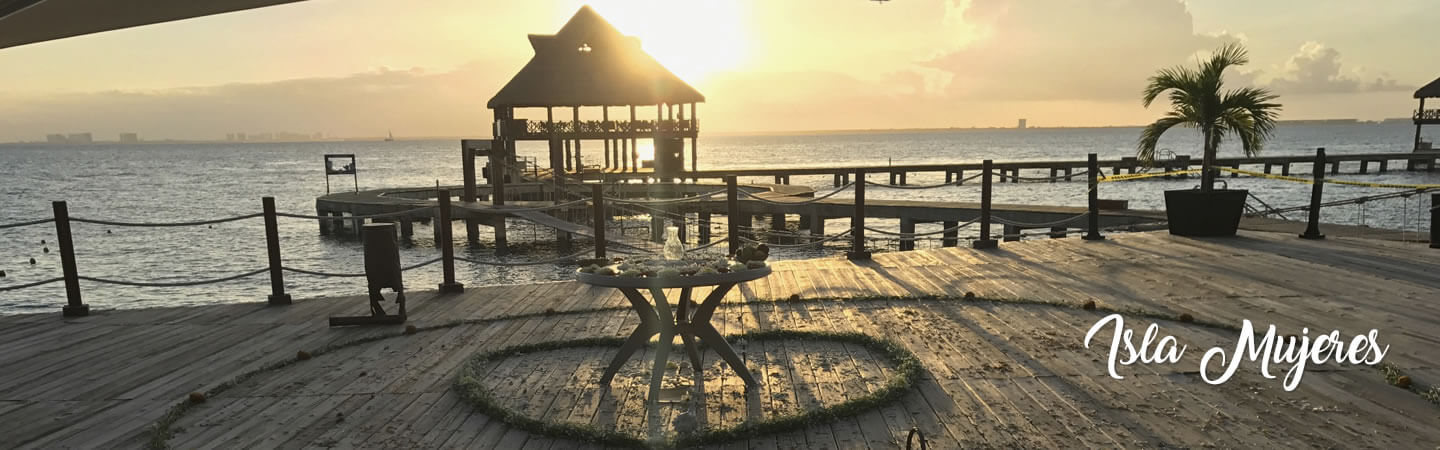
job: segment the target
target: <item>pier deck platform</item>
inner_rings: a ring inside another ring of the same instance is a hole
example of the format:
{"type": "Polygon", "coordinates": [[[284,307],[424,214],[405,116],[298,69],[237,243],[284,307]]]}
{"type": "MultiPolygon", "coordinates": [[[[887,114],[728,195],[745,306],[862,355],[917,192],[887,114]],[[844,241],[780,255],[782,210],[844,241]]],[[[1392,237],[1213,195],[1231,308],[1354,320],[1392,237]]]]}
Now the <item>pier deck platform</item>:
{"type": "MultiPolygon", "coordinates": [[[[1232,239],[1190,239],[1156,232],[1115,235],[1101,242],[1075,238],[1007,243],[994,250],[951,248],[877,254],[868,262],[827,259],[774,262],[775,275],[731,291],[714,320],[727,335],[755,329],[858,331],[897,342],[918,356],[925,367],[916,386],[896,402],[830,423],[773,435],[754,435],[716,448],[897,448],[915,426],[939,448],[974,447],[1338,447],[1431,448],[1440,443],[1440,407],[1389,383],[1375,367],[1311,365],[1295,392],[1283,391],[1280,379],[1263,379],[1250,364],[1225,385],[1206,385],[1195,372],[1204,349],[1235,344],[1234,331],[1129,315],[1125,323],[1138,331],[1153,321],[1190,347],[1179,364],[1123,366],[1124,381],[1106,376],[1106,349],[1082,346],[1086,329],[1108,313],[1072,307],[1090,299],[1104,308],[1140,310],[1163,318],[1188,313],[1201,322],[1276,324],[1284,335],[1308,326],[1311,336],[1337,328],[1346,337],[1378,329],[1380,342],[1391,347],[1384,360],[1426,385],[1440,381],[1440,305],[1440,253],[1422,245],[1344,238],[1305,242],[1289,234],[1246,232],[1232,239]],[[1019,298],[1071,305],[862,298],[876,296],[962,295],[967,292],[990,298],[1019,298]],[[815,302],[770,302],[795,295],[815,302]]],[[[618,292],[571,282],[469,288],[462,294],[414,293],[409,303],[414,336],[389,328],[329,328],[327,316],[364,313],[364,297],[311,299],[278,308],[261,303],[112,311],[98,298],[89,317],[63,319],[58,313],[0,317],[0,447],[138,447],[147,444],[147,430],[190,393],[236,383],[175,419],[169,444],[177,448],[238,447],[336,447],[596,448],[590,444],[522,433],[461,403],[450,385],[459,365],[472,353],[545,340],[626,336],[637,321],[618,292]],[[267,371],[266,366],[295,359],[298,350],[317,351],[315,358],[267,371]]],[[[753,405],[718,368],[706,367],[707,402],[700,419],[717,426],[834,403],[879,385],[889,370],[863,352],[818,341],[751,343],[746,362],[761,377],[766,400],[753,405]]],[[[536,416],[626,430],[645,429],[635,386],[624,373],[643,370],[633,359],[612,391],[591,387],[609,352],[559,352],[547,363],[496,368],[493,387],[511,407],[536,416]]]]}

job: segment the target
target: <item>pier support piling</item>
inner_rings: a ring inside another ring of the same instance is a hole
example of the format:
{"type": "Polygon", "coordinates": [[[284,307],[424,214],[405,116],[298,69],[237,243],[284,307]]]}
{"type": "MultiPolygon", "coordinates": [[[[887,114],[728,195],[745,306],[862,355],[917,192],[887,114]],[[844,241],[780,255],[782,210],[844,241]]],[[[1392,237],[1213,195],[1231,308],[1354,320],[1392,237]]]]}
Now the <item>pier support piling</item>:
{"type": "Polygon", "coordinates": [[[1431,216],[1430,227],[1431,225],[1430,236],[1430,248],[1440,249],[1440,193],[1432,193],[1431,198],[1431,205],[1430,210],[1431,216]]]}
{"type": "Polygon", "coordinates": [[[826,217],[821,215],[815,214],[809,216],[808,228],[810,235],[817,237],[823,237],[825,234],[825,225],[826,217]]]}
{"type": "Polygon", "coordinates": [[[1019,234],[1024,230],[1020,227],[1006,224],[1002,226],[1002,241],[1007,242],[1013,242],[1021,240],[1019,234]]]}
{"type": "Polygon", "coordinates": [[[740,219],[743,215],[739,210],[737,177],[733,175],[725,176],[727,199],[727,226],[728,230],[727,243],[728,248],[727,252],[730,256],[734,256],[740,247],[740,219]]]}
{"type": "Polygon", "coordinates": [[[907,217],[902,217],[900,220],[900,233],[905,234],[911,234],[911,236],[900,236],[899,249],[901,251],[915,250],[915,238],[913,235],[915,232],[915,220],[907,217]]]}
{"type": "Polygon", "coordinates": [[[1088,206],[1087,231],[1082,237],[1083,240],[1091,241],[1098,240],[1105,240],[1099,231],[1099,214],[1098,183],[1099,170],[1098,155],[1094,153],[1089,153],[1087,159],[1088,168],[1087,181],[1088,186],[1087,199],[1088,206]]]}
{"type": "Polygon", "coordinates": [[[864,231],[866,210],[865,209],[865,171],[858,168],[855,172],[854,199],[854,208],[851,222],[852,248],[847,254],[847,259],[854,260],[869,260],[872,254],[865,248],[864,231]]]}
{"type": "MultiPolygon", "coordinates": [[[[592,215],[595,245],[595,257],[601,259],[606,258],[606,228],[607,216],[605,207],[604,190],[603,184],[594,184],[591,191],[592,201],[592,215]]],[[[607,157],[609,156],[607,147],[607,157]]]]}
{"type": "Polygon", "coordinates": [[[997,242],[990,237],[991,217],[992,175],[993,160],[983,160],[982,167],[981,209],[980,214],[980,235],[978,239],[972,243],[972,247],[976,249],[996,248],[997,242]]]}
{"type": "Polygon", "coordinates": [[[1309,207],[1307,228],[1305,232],[1298,237],[1313,240],[1323,239],[1324,235],[1320,233],[1319,227],[1321,203],[1322,198],[1324,179],[1324,169],[1326,161],[1325,148],[1317,148],[1313,169],[1312,193],[1309,207]]]}
{"type": "Polygon", "coordinates": [[[709,244],[712,236],[711,227],[711,214],[708,212],[697,212],[697,245],[709,244]]]}
{"type": "Polygon", "coordinates": [[[399,218],[400,222],[400,235],[403,240],[410,240],[413,236],[413,221],[408,217],[399,218]]]}
{"type": "MultiPolygon", "coordinates": [[[[68,208],[65,201],[56,201],[52,203],[54,213],[56,233],[61,257],[62,269],[67,299],[67,303],[62,309],[62,316],[67,317],[78,317],[87,316],[90,308],[83,301],[81,294],[68,213],[68,208]]],[[[269,203],[271,207],[270,213],[266,215],[267,224],[274,224],[273,203],[269,203]]]]}
{"type": "MultiPolygon", "coordinates": [[[[292,303],[291,296],[285,292],[276,213],[274,197],[262,197],[262,204],[264,216],[265,235],[267,246],[269,273],[271,280],[272,293],[268,298],[268,304],[273,305],[287,305],[292,303]]],[[[68,236],[64,236],[62,242],[62,246],[68,240],[68,236]]]]}
{"type": "Polygon", "coordinates": [[[438,194],[437,217],[437,226],[440,237],[438,242],[441,249],[442,259],[443,282],[437,287],[441,293],[458,293],[463,292],[463,284],[456,282],[454,272],[453,240],[451,235],[450,218],[450,196],[448,190],[439,190],[438,194]]]}
{"type": "MultiPolygon", "coordinates": [[[[959,230],[950,230],[942,233],[942,247],[957,247],[959,239],[958,238],[959,230]]],[[[959,221],[945,221],[941,223],[943,229],[949,229],[959,225],[959,221]]]]}

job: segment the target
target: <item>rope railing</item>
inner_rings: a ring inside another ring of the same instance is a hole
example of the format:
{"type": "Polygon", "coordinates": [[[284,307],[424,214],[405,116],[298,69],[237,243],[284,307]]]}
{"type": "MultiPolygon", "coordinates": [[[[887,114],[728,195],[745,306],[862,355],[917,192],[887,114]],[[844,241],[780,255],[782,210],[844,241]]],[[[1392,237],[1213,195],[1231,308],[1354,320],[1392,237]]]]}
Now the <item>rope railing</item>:
{"type": "Polygon", "coordinates": [[[726,190],[718,190],[693,196],[670,199],[640,200],[611,197],[603,197],[606,201],[618,204],[626,204],[639,205],[650,204],[655,205],[684,203],[698,201],[719,195],[725,194],[726,190]]]}
{"type": "Polygon", "coordinates": [[[866,184],[872,186],[891,189],[918,190],[932,189],[946,187],[961,186],[963,183],[977,179],[984,175],[982,172],[953,182],[944,183],[929,185],[912,186],[900,185],[895,185],[884,183],[880,183],[867,180],[866,184]]]}
{"type": "Polygon", "coordinates": [[[1003,180],[1008,179],[1029,182],[1046,182],[1063,180],[1078,177],[1083,177],[1090,172],[1087,170],[1069,174],[1049,177],[1026,177],[1015,175],[1006,175],[1003,170],[996,174],[994,176],[1003,180]]]}
{"type": "Polygon", "coordinates": [[[367,215],[356,215],[339,217],[333,216],[322,216],[306,215],[291,213],[274,213],[278,217],[283,217],[299,219],[318,220],[360,220],[386,218],[409,215],[422,211],[433,209],[431,205],[407,210],[367,215]]]}
{"type": "Polygon", "coordinates": [[[763,244],[773,248],[794,248],[807,247],[819,245],[829,242],[834,241],[847,236],[851,233],[851,229],[846,231],[825,237],[825,238],[804,243],[796,244],[788,244],[768,243],[743,236],[738,237],[740,240],[752,243],[763,244]]]}
{"type": "Polygon", "coordinates": [[[137,281],[128,281],[86,276],[77,276],[81,280],[95,282],[99,283],[117,285],[137,287],[183,287],[213,284],[231,281],[256,275],[267,272],[269,268],[263,268],[257,270],[219,278],[189,281],[169,282],[137,281]]]}
{"type": "Polygon", "coordinates": [[[7,224],[0,224],[0,229],[4,229],[21,227],[42,224],[53,222],[55,220],[52,218],[46,218],[44,219],[38,219],[29,221],[19,222],[7,224]]]}
{"type": "Polygon", "coordinates": [[[244,215],[217,219],[185,222],[163,222],[151,223],[129,222],[95,219],[90,219],[78,217],[70,217],[69,221],[102,225],[128,227],[175,227],[209,225],[230,222],[254,218],[263,216],[262,212],[244,215]]]}
{"type": "Polygon", "coordinates": [[[59,277],[35,282],[21,284],[6,286],[0,286],[0,292],[24,289],[57,282],[64,281],[65,277],[59,277]]]}
{"type": "Polygon", "coordinates": [[[1074,216],[1050,222],[1034,223],[1030,223],[1011,220],[996,216],[991,219],[996,223],[1007,225],[1029,228],[1051,227],[1070,223],[1088,216],[1090,212],[1086,212],[1074,216]]]}
{"type": "MultiPolygon", "coordinates": [[[[282,266],[281,270],[308,275],[326,277],[340,277],[344,278],[353,277],[363,277],[367,275],[366,273],[339,273],[318,271],[295,268],[286,266],[282,266]]],[[[430,265],[442,261],[442,258],[439,257],[411,265],[401,267],[400,271],[408,271],[430,265]]]]}
{"type": "Polygon", "coordinates": [[[912,233],[894,232],[866,226],[865,230],[886,235],[906,237],[918,237],[938,235],[946,233],[953,232],[977,223],[979,220],[978,218],[954,226],[935,231],[919,233],[912,233]]]}
{"type": "Polygon", "coordinates": [[[725,242],[728,241],[728,236],[722,236],[717,238],[706,244],[700,245],[692,248],[688,248],[684,251],[689,252],[694,252],[704,250],[725,242]]]}
{"type": "Polygon", "coordinates": [[[811,198],[801,201],[778,201],[764,198],[752,193],[744,191],[738,192],[744,196],[762,203],[777,205],[802,205],[815,203],[834,196],[854,186],[855,182],[848,183],[836,188],[830,192],[821,196],[811,198]]]}
{"type": "Polygon", "coordinates": [[[577,205],[589,203],[590,199],[586,198],[540,207],[523,207],[519,208],[506,206],[503,205],[494,207],[494,210],[513,213],[516,212],[539,212],[570,208],[577,205]]]}
{"type": "Polygon", "coordinates": [[[545,265],[561,263],[561,262],[572,261],[584,254],[591,252],[591,249],[587,249],[567,255],[545,260],[517,262],[495,261],[489,261],[473,259],[456,256],[454,260],[469,262],[474,264],[511,267],[520,266],[545,265]]]}

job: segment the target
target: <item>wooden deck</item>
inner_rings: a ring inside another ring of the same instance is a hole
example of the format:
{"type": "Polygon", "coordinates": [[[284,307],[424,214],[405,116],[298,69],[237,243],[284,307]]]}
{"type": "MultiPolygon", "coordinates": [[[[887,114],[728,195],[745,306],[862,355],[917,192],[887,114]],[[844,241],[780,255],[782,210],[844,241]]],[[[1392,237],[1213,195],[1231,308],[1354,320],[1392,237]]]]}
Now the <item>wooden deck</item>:
{"type": "MultiPolygon", "coordinates": [[[[1179,365],[1130,365],[1125,381],[1105,376],[1106,349],[1082,347],[1085,330],[1105,313],[1053,306],[958,301],[860,300],[772,303],[760,299],[976,293],[982,296],[1100,304],[1237,324],[1242,319],[1278,326],[1287,335],[1308,326],[1312,335],[1338,328],[1346,336],[1378,328],[1390,362],[1423,384],[1440,381],[1440,252],[1423,245],[1343,238],[1304,242],[1289,234],[1246,232],[1234,239],[1187,239],[1160,233],[1123,234],[1093,243],[1075,238],[1008,243],[989,251],[953,248],[878,254],[868,263],[831,259],[776,262],[774,276],[737,288],[717,313],[717,324],[727,335],[755,329],[854,330],[899,342],[919,356],[926,369],[918,386],[896,403],[832,423],[732,443],[722,448],[896,448],[916,426],[941,447],[1345,447],[1432,448],[1440,444],[1440,408],[1409,392],[1387,385],[1376,368],[1329,365],[1309,368],[1299,389],[1290,393],[1246,367],[1228,384],[1208,386],[1197,375],[1198,359],[1210,346],[1234,347],[1234,332],[1161,320],[1162,329],[1190,347],[1179,365]]],[[[416,294],[410,299],[412,324],[424,326],[555,310],[560,313],[447,327],[345,347],[277,370],[259,372],[179,418],[170,444],[178,448],[308,446],[381,447],[584,448],[586,444],[524,433],[474,411],[450,387],[457,368],[473,353],[527,343],[583,337],[623,337],[635,326],[634,314],[624,310],[583,311],[626,304],[617,292],[569,282],[471,288],[459,295],[416,294]]],[[[55,314],[0,317],[0,447],[135,447],[144,445],[148,428],[191,391],[204,391],[305,350],[396,332],[396,328],[330,329],[326,317],[365,311],[361,297],[306,300],[284,308],[252,304],[97,312],[86,318],[64,319],[55,314]]],[[[890,368],[861,349],[822,342],[751,343],[745,356],[766,394],[750,400],[708,353],[700,416],[712,426],[828,405],[873,390],[890,368]]],[[[607,394],[593,384],[610,354],[603,350],[542,352],[498,361],[485,379],[506,405],[536,417],[638,431],[648,426],[638,412],[640,360],[634,359],[607,394]]],[[[667,376],[670,383],[687,383],[689,369],[667,376]]],[[[1127,326],[1141,330],[1150,320],[1127,318],[1127,326]]]]}

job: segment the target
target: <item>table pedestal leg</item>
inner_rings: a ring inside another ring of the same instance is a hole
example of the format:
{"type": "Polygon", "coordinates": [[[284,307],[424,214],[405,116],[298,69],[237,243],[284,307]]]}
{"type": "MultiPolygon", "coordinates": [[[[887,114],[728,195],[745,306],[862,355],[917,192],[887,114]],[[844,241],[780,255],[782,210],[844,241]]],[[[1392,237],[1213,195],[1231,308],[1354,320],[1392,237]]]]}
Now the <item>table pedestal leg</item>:
{"type": "Polygon", "coordinates": [[[694,372],[697,379],[703,376],[703,362],[697,347],[693,333],[686,332],[689,326],[690,316],[689,306],[692,296],[692,288],[683,288],[681,294],[678,304],[676,319],[676,330],[681,337],[684,343],[685,349],[694,369],[694,372]]]}
{"type": "Polygon", "coordinates": [[[654,366],[652,371],[647,403],[647,410],[653,412],[658,407],[659,394],[668,359],[669,353],[675,333],[675,320],[671,313],[667,300],[662,289],[658,288],[650,288],[656,311],[659,317],[659,339],[655,354],[654,366]]]}
{"type": "Polygon", "coordinates": [[[687,323],[682,326],[682,335],[698,336],[706,345],[714,349],[749,386],[753,386],[757,384],[744,362],[728,343],[710,323],[714,311],[734,284],[730,283],[718,285],[714,289],[696,309],[693,315],[687,323]]]}
{"type": "Polygon", "coordinates": [[[631,303],[633,308],[640,317],[641,323],[627,339],[610,363],[600,380],[600,384],[608,384],[623,365],[635,352],[646,345],[651,337],[660,332],[658,315],[648,300],[643,297],[638,291],[632,288],[622,288],[621,291],[631,303]]]}

